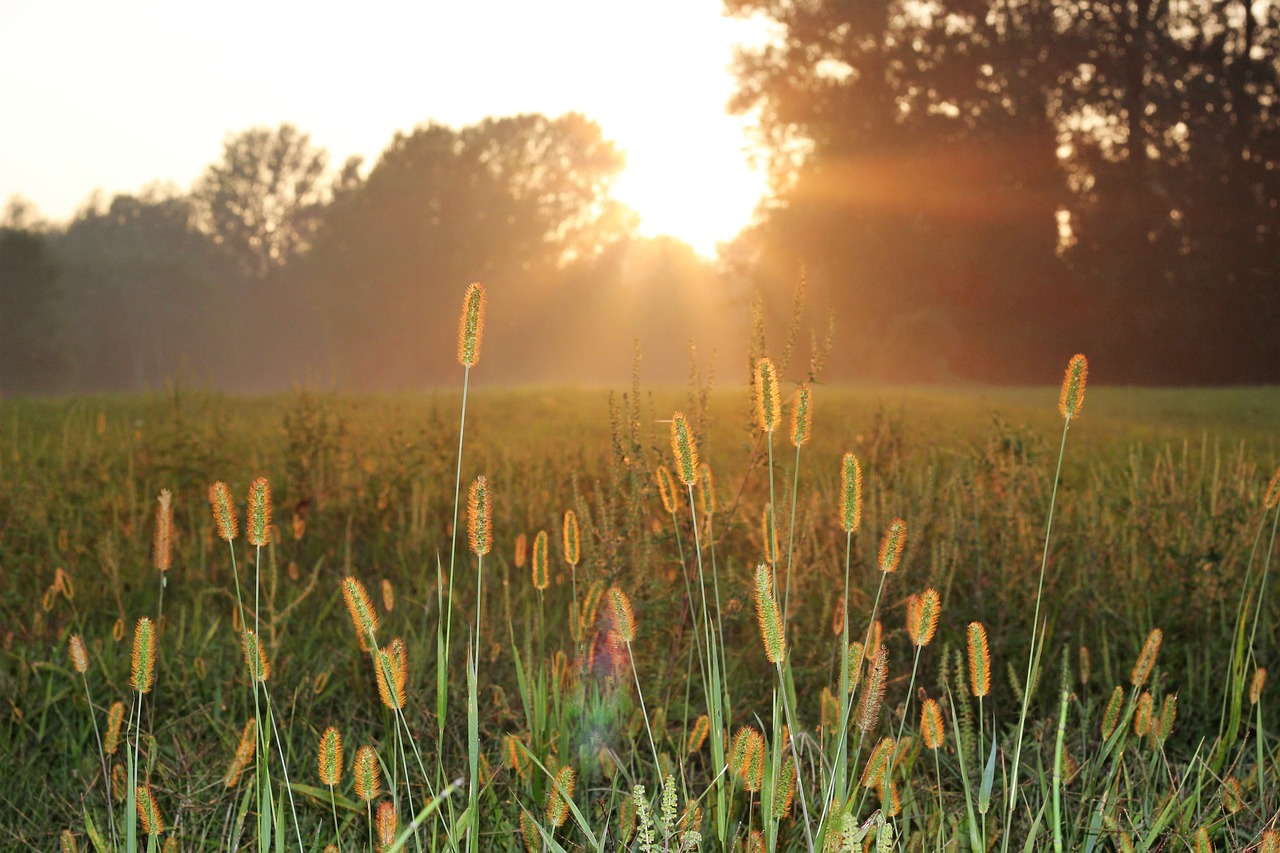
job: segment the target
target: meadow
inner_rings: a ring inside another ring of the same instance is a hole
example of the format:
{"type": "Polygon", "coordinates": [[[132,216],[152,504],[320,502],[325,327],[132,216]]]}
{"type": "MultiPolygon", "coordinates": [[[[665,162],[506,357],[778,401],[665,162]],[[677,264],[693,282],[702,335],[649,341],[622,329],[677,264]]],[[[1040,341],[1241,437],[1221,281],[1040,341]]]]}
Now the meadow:
{"type": "Polygon", "coordinates": [[[176,386],[154,396],[0,401],[0,755],[0,848],[16,850],[1020,850],[1280,850],[1276,714],[1265,672],[1277,650],[1277,601],[1269,571],[1275,549],[1280,390],[1143,390],[1087,386],[955,389],[804,386],[788,381],[788,361],[757,363],[751,388],[644,389],[484,388],[482,362],[464,352],[469,390],[368,398],[311,391],[248,400],[176,386]]]}

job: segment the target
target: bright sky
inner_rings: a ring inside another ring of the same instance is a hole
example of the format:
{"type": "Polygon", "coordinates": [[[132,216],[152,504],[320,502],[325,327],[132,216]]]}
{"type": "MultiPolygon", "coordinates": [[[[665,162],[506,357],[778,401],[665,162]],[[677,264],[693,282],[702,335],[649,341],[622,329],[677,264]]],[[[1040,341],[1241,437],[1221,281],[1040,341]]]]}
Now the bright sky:
{"type": "Polygon", "coordinates": [[[415,3],[370,0],[357,6],[335,6],[286,0],[227,0],[219,4],[147,0],[0,0],[0,79],[8,80],[0,121],[0,204],[16,193],[32,201],[46,219],[67,220],[96,186],[106,193],[133,192],[157,178],[188,190],[202,168],[217,159],[225,133],[290,120],[329,150],[334,165],[357,153],[370,165],[395,133],[432,119],[460,127],[492,114],[581,112],[600,123],[605,134],[627,151],[629,166],[615,193],[641,214],[643,234],[673,234],[707,255],[746,224],[764,188],[764,177],[747,166],[743,121],[723,113],[734,82],[727,69],[733,41],[760,39],[759,25],[720,17],[720,0],[427,0],[415,3]]]}

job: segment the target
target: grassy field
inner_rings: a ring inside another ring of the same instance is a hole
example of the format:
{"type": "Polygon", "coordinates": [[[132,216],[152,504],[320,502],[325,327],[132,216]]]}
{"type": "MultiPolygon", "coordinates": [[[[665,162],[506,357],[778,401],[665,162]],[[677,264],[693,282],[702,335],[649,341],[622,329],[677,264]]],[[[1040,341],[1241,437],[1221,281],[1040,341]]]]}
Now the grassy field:
{"type": "Polygon", "coordinates": [[[8,771],[0,791],[2,849],[326,849],[391,849],[548,850],[978,850],[1277,850],[1277,719],[1262,672],[1277,652],[1277,598],[1268,579],[1278,510],[1263,506],[1280,454],[1278,389],[1164,391],[1091,387],[1067,434],[1060,480],[1055,479],[1063,430],[1056,385],[1015,389],[813,387],[811,436],[798,453],[791,440],[789,393],[771,451],[746,389],[485,389],[477,367],[458,465],[461,392],[365,398],[308,392],[247,400],[180,388],[148,397],[0,402],[0,748],[8,771]],[[684,411],[715,484],[685,488],[670,436],[673,411],[684,411]],[[342,594],[348,576],[367,588],[380,626],[363,642],[342,594]],[[468,547],[467,488],[482,475],[493,505],[478,506],[492,549],[468,547]],[[256,477],[269,481],[273,512],[257,548],[245,500],[256,477]],[[172,567],[156,569],[157,497],[172,492],[172,567]],[[230,543],[220,538],[208,491],[226,482],[241,529],[230,543]],[[861,464],[860,519],[850,535],[843,461],[851,451],[861,464]],[[342,736],[345,759],[325,771],[319,743],[330,726],[342,736]],[[886,574],[883,539],[897,518],[905,523],[896,570],[886,574]],[[376,797],[352,760],[370,746],[381,776],[376,797]],[[155,621],[155,654],[132,655],[141,616],[155,621]],[[152,799],[165,828],[135,818],[137,796],[152,799]],[[547,531],[545,590],[536,585],[538,531],[547,531]],[[271,671],[247,665],[246,624],[271,671]],[[114,752],[103,748],[115,702],[123,711],[114,752]],[[664,502],[655,472],[663,465],[676,476],[664,502]],[[577,546],[566,542],[566,511],[576,517],[577,546]],[[970,624],[980,622],[989,644],[985,658],[970,624]],[[83,636],[84,659],[74,659],[72,635],[83,636]],[[453,557],[456,482],[462,492],[453,557]]]}

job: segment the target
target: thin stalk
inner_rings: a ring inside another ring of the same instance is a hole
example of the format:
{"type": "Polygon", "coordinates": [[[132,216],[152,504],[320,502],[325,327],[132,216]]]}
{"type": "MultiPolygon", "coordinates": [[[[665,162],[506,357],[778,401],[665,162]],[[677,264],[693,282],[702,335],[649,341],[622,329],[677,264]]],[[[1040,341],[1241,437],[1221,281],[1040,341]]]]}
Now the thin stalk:
{"type": "Polygon", "coordinates": [[[328,785],[330,796],[331,807],[335,830],[335,836],[339,852],[341,853],[342,849],[341,835],[336,810],[336,803],[334,790],[332,785],[328,785]]]}
{"type": "Polygon", "coordinates": [[[626,645],[631,666],[637,689],[637,694],[641,707],[642,715],[650,742],[655,764],[655,769],[660,767],[655,741],[653,736],[643,698],[643,694],[638,676],[638,672],[635,663],[630,641],[626,645]]]}
{"type": "Polygon", "coordinates": [[[801,448],[797,446],[793,474],[787,556],[787,580],[784,592],[783,607],[783,624],[786,624],[789,611],[789,597],[793,559],[794,538],[796,515],[798,499],[798,482],[801,448]]]}
{"type": "Polygon", "coordinates": [[[447,670],[451,642],[452,602],[457,546],[457,527],[459,512],[461,471],[464,441],[470,365],[464,365],[464,383],[462,397],[458,447],[455,478],[455,492],[452,518],[448,592],[449,600],[445,617],[444,648],[438,649],[437,674],[437,704],[439,753],[438,766],[443,773],[444,732],[447,710],[448,688],[447,670]]]}
{"type": "MultiPolygon", "coordinates": [[[[700,536],[692,484],[688,484],[687,489],[697,560],[704,632],[706,643],[710,681],[710,689],[706,691],[712,751],[713,767],[724,767],[724,708],[722,704],[723,689],[717,635],[711,631],[709,607],[707,603],[700,536]]],[[[728,805],[723,785],[718,785],[717,791],[716,830],[718,838],[723,842],[727,841],[728,829],[728,805]]]]}
{"type": "Polygon", "coordinates": [[[1056,496],[1060,480],[1067,435],[1071,419],[1069,415],[1064,420],[1064,427],[1061,438],[1059,455],[1056,467],[1046,528],[1033,622],[1031,644],[1023,693],[1011,772],[1009,778],[1012,789],[1007,792],[1006,817],[1001,849],[1003,853],[1007,853],[1009,840],[1013,834],[1010,830],[1014,811],[1017,803],[1018,775],[1025,724],[1032,691],[1034,669],[1037,658],[1037,640],[1040,629],[1040,611],[1056,502],[1056,496]]]}
{"type": "Polygon", "coordinates": [[[801,770],[802,764],[796,741],[796,724],[790,704],[787,700],[786,691],[782,689],[785,684],[782,663],[775,664],[779,680],[779,687],[781,691],[781,699],[788,726],[789,735],[796,774],[796,792],[800,799],[807,849],[812,853],[814,846],[813,838],[809,827],[810,822],[801,770]]]}
{"type": "Polygon", "coordinates": [[[112,837],[112,847],[118,846],[118,840],[114,817],[110,776],[105,758],[105,751],[96,718],[86,675],[81,673],[85,689],[89,712],[98,748],[103,774],[104,789],[108,808],[108,814],[112,837]]]}
{"type": "Polygon", "coordinates": [[[281,767],[284,778],[284,786],[288,796],[295,829],[296,838],[300,851],[306,849],[302,843],[296,809],[288,776],[286,758],[283,751],[282,740],[272,710],[269,694],[264,684],[263,691],[266,696],[267,712],[270,725],[275,737],[277,748],[277,753],[281,762],[281,767]]]}

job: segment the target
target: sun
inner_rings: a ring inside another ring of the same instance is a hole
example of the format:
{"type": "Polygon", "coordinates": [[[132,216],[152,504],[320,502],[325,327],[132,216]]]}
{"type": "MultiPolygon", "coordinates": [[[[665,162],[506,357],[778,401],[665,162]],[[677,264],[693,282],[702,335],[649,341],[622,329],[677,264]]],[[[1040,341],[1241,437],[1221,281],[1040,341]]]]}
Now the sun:
{"type": "Polygon", "coordinates": [[[638,131],[637,138],[619,136],[619,144],[627,155],[627,167],[616,183],[613,195],[639,213],[639,233],[644,236],[670,235],[687,243],[702,257],[713,260],[717,253],[717,244],[733,239],[751,220],[754,211],[767,188],[766,176],[749,165],[745,154],[726,156],[726,152],[741,151],[745,138],[742,124],[722,116],[719,121],[697,120],[697,133],[669,134],[638,131]]]}

